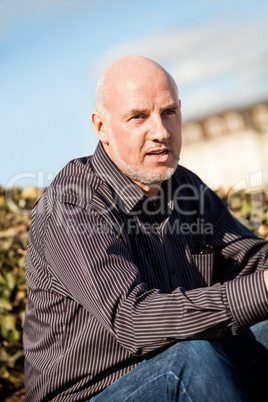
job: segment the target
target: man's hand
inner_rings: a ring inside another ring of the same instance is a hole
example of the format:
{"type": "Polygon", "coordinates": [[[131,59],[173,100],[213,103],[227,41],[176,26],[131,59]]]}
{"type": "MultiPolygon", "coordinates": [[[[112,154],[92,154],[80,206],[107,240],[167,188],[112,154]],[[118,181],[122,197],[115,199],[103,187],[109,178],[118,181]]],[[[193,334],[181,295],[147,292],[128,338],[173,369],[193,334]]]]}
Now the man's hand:
{"type": "Polygon", "coordinates": [[[264,277],[265,285],[267,293],[268,295],[268,270],[267,268],[264,272],[264,277]]]}

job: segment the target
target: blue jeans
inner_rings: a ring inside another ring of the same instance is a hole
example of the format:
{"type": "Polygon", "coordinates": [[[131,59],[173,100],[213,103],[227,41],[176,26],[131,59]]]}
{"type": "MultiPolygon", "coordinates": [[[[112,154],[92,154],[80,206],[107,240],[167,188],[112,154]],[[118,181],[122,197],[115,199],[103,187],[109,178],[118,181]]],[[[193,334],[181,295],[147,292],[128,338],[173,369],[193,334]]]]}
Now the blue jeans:
{"type": "Polygon", "coordinates": [[[268,321],[264,321],[236,336],[228,336],[220,340],[212,341],[198,340],[180,341],[157,354],[146,359],[128,373],[115,382],[89,401],[94,402],[148,402],[183,401],[211,402],[268,401],[268,394],[267,387],[268,377],[268,321]]]}

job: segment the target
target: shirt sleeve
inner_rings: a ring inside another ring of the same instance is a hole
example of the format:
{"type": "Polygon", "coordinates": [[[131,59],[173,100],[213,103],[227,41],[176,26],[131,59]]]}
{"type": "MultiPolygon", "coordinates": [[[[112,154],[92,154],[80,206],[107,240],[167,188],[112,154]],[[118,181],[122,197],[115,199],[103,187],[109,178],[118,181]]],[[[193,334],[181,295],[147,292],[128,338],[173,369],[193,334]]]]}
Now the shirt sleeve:
{"type": "Polygon", "coordinates": [[[214,230],[213,235],[208,240],[209,244],[213,245],[215,256],[215,278],[218,282],[223,283],[226,289],[226,303],[232,314],[232,333],[235,334],[244,329],[260,321],[267,319],[268,309],[268,296],[265,287],[263,275],[263,271],[268,268],[268,243],[266,240],[259,238],[243,225],[238,220],[228,209],[223,203],[221,199],[213,192],[209,190],[207,193],[206,220],[212,222],[214,230]]]}
{"type": "Polygon", "coordinates": [[[241,329],[245,329],[254,324],[260,321],[267,319],[268,313],[268,298],[264,283],[263,272],[256,272],[256,273],[240,277],[232,281],[226,282],[226,287],[227,299],[233,316],[234,324],[231,331],[235,334],[241,329]]]}
{"type": "MultiPolygon", "coordinates": [[[[54,207],[46,229],[44,254],[49,271],[53,277],[51,290],[66,289],[70,296],[90,312],[92,316],[99,321],[104,328],[112,334],[123,347],[131,353],[140,355],[156,349],[177,339],[213,339],[224,335],[230,326],[236,325],[240,328],[255,323],[259,318],[258,314],[252,313],[246,319],[242,317],[241,312],[230,300],[232,292],[236,293],[235,286],[218,283],[210,287],[186,291],[181,287],[170,293],[163,293],[158,289],[150,289],[147,284],[142,282],[139,269],[133,262],[129,251],[124,241],[119,237],[114,235],[100,216],[72,205],[57,202],[54,207]]],[[[246,288],[248,293],[243,293],[244,287],[237,284],[240,294],[247,296],[255,287],[256,278],[246,288]]],[[[267,317],[267,303],[263,301],[258,303],[252,302],[251,307],[252,312],[261,302],[263,315],[267,317]]]]}

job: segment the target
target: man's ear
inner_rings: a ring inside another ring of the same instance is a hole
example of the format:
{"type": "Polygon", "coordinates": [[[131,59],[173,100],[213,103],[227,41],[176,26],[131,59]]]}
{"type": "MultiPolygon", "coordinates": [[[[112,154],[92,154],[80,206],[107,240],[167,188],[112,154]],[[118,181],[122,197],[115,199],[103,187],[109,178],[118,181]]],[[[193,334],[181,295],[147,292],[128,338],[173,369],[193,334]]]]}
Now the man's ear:
{"type": "Polygon", "coordinates": [[[97,111],[93,111],[91,117],[92,123],[95,130],[97,136],[102,143],[108,145],[109,141],[107,129],[107,125],[105,119],[101,113],[97,111]]]}

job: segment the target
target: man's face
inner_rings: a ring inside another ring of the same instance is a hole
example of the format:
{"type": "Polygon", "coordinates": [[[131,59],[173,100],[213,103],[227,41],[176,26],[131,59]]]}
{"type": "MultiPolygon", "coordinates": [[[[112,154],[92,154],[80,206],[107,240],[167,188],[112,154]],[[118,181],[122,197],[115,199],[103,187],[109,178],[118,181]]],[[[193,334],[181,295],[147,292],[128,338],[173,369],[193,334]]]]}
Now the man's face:
{"type": "Polygon", "coordinates": [[[107,131],[109,142],[104,148],[115,164],[131,179],[141,187],[156,183],[160,184],[174,173],[178,163],[181,146],[181,110],[176,89],[171,79],[163,74],[157,74],[149,79],[146,76],[120,82],[113,93],[109,98],[108,109],[109,114],[107,131]]]}

